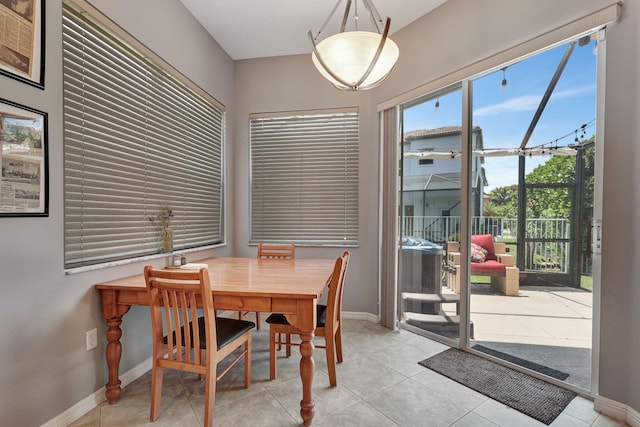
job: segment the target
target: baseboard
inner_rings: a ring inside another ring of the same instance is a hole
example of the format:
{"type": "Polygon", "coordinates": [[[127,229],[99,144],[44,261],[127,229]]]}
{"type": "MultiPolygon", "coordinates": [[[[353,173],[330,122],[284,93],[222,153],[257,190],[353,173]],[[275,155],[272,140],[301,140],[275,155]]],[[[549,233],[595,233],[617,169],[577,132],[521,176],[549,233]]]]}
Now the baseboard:
{"type": "Polygon", "coordinates": [[[349,320],[365,320],[374,323],[380,323],[380,316],[369,313],[363,312],[350,312],[342,311],[342,318],[349,320]]]}
{"type": "MultiPolygon", "coordinates": [[[[65,427],[77,420],[101,404],[105,399],[105,386],[101,388],[66,410],[62,413],[41,425],[41,427],[65,427]]],[[[149,358],[138,365],[126,372],[120,375],[121,387],[125,387],[143,375],[151,369],[151,358],[149,358]]]]}
{"type": "Polygon", "coordinates": [[[594,398],[594,408],[596,411],[615,419],[626,422],[632,427],[640,427],[640,413],[631,407],[627,405],[599,395],[594,398]]]}
{"type": "Polygon", "coordinates": [[[91,395],[83,399],[57,416],[42,424],[41,427],[65,427],[83,416],[102,403],[105,399],[104,395],[105,391],[105,387],[101,387],[91,395]]]}

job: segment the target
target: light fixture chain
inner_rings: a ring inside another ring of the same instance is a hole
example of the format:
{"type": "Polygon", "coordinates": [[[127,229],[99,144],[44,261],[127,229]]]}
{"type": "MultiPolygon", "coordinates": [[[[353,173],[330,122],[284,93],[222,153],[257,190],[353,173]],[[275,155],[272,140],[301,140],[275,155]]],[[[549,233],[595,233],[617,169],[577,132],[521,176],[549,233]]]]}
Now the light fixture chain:
{"type": "MultiPolygon", "coordinates": [[[[352,0],[347,0],[347,3],[345,9],[341,26],[340,32],[345,32],[349,16],[352,0]]],[[[357,7],[357,0],[356,1],[356,9],[357,7]]],[[[357,15],[357,9],[356,11],[356,17],[357,15]]],[[[356,27],[357,25],[357,19],[356,21],[356,27]]]]}
{"type": "MultiPolygon", "coordinates": [[[[317,40],[320,35],[324,30],[335,13],[338,8],[338,7],[342,2],[344,0],[338,0],[327,18],[318,32],[315,38],[313,38],[310,31],[310,37],[312,37],[312,41],[313,40],[317,40]]],[[[351,0],[349,0],[350,3],[351,0]]]]}
{"type": "Polygon", "coordinates": [[[371,1],[372,0],[362,0],[368,15],[372,23],[372,24],[379,34],[381,33],[380,23],[381,24],[384,22],[381,16],[371,1]]]}

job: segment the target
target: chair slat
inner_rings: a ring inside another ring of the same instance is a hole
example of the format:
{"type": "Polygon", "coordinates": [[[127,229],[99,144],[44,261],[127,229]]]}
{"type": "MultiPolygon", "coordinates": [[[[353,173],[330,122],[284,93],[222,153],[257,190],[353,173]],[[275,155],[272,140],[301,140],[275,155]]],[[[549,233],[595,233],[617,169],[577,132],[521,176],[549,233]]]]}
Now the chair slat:
{"type": "Polygon", "coordinates": [[[175,340],[175,344],[177,351],[175,355],[175,359],[182,360],[183,348],[183,342],[182,331],[179,313],[180,308],[178,304],[176,292],[174,291],[169,291],[169,302],[171,310],[171,314],[173,317],[173,323],[175,326],[174,330],[176,336],[175,340]]]}
{"type": "Polygon", "coordinates": [[[204,364],[201,359],[201,354],[200,331],[198,319],[196,297],[196,293],[190,293],[189,304],[191,312],[191,318],[193,322],[192,332],[193,340],[193,351],[194,363],[198,365],[204,364]]]}
{"type": "MultiPolygon", "coordinates": [[[[166,326],[166,330],[171,331],[175,329],[174,324],[171,313],[171,308],[169,292],[165,289],[161,289],[162,302],[164,309],[164,323],[166,326]]],[[[173,358],[173,355],[176,350],[175,343],[175,336],[172,334],[166,334],[161,328],[162,336],[167,336],[168,342],[168,349],[169,358],[173,358]]]]}

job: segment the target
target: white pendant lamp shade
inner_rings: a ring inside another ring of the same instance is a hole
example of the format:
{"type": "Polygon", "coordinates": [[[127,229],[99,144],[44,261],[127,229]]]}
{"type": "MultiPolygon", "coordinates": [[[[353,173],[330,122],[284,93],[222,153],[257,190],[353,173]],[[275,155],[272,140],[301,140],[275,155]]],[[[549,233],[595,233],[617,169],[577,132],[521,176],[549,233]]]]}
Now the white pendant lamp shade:
{"type": "Polygon", "coordinates": [[[364,81],[360,82],[374,60],[383,35],[365,31],[349,31],[336,34],[318,43],[316,49],[322,61],[317,60],[316,51],[312,55],[312,59],[315,66],[321,74],[339,89],[344,90],[359,90],[372,88],[380,84],[390,73],[399,57],[399,48],[391,39],[386,38],[383,48],[375,64],[364,81]],[[337,80],[332,73],[342,81],[337,80]]]}
{"type": "Polygon", "coordinates": [[[368,89],[378,86],[390,73],[399,57],[399,49],[395,42],[388,38],[391,20],[388,16],[384,21],[373,4],[372,0],[347,0],[339,32],[319,42],[319,38],[341,4],[344,0],[338,0],[326,21],[314,38],[311,29],[308,34],[313,46],[312,60],[318,71],[338,89],[351,91],[368,89]],[[359,1],[363,5],[371,25],[375,31],[360,31],[358,25],[359,20],[358,5],[359,1]],[[354,19],[354,31],[347,31],[347,23],[351,15],[354,19]],[[354,5],[354,14],[350,15],[351,5],[354,5]]]}

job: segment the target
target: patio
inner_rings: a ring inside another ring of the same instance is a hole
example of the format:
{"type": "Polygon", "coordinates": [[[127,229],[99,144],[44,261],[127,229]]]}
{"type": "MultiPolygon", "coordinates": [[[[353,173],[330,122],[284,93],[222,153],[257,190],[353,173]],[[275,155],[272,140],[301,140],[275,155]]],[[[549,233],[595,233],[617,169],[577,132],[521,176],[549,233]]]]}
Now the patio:
{"type": "MultiPolygon", "coordinates": [[[[590,389],[592,314],[592,293],[581,289],[562,287],[525,286],[520,288],[519,295],[511,297],[499,294],[487,284],[473,283],[471,295],[471,318],[474,329],[474,337],[471,341],[471,346],[477,344],[569,374],[567,382],[585,389],[590,389]]],[[[442,304],[443,311],[448,315],[455,315],[455,304],[442,304]]],[[[448,292],[448,288],[443,288],[443,292],[448,292]]]]}

